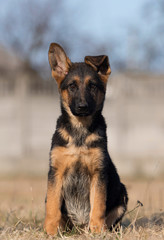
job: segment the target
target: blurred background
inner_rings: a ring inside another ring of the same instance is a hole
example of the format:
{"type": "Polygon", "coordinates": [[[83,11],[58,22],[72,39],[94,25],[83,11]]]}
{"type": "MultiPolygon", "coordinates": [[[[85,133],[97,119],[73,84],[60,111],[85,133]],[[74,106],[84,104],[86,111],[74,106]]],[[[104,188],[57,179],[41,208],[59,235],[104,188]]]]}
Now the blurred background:
{"type": "Polygon", "coordinates": [[[48,170],[49,153],[51,138],[56,126],[56,120],[60,113],[59,98],[56,82],[51,77],[50,69],[48,61],[48,50],[50,42],[56,42],[63,46],[67,54],[73,62],[83,61],[85,55],[100,55],[105,54],[109,56],[112,72],[108,84],[104,113],[108,127],[108,142],[110,154],[121,176],[162,176],[164,172],[164,0],[113,1],[103,0],[77,1],[71,0],[67,1],[61,0],[7,0],[1,1],[0,16],[0,175],[18,175],[25,174],[46,175],[48,170]]]}

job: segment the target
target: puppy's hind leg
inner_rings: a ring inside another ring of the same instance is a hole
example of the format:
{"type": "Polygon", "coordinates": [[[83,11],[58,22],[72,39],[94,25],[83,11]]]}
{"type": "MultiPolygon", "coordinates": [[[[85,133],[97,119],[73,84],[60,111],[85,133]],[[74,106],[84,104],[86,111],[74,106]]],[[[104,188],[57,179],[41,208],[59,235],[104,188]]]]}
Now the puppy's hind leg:
{"type": "Polygon", "coordinates": [[[111,210],[110,211],[106,217],[106,224],[108,228],[108,229],[113,230],[111,229],[115,227],[117,223],[121,222],[122,219],[127,209],[128,198],[126,189],[124,185],[122,183],[121,185],[120,198],[118,202],[117,206],[116,206],[111,210]]]}
{"type": "Polygon", "coordinates": [[[123,206],[119,205],[121,206],[116,207],[110,211],[106,218],[106,222],[107,228],[111,230],[118,222],[120,222],[126,210],[123,206]]]}

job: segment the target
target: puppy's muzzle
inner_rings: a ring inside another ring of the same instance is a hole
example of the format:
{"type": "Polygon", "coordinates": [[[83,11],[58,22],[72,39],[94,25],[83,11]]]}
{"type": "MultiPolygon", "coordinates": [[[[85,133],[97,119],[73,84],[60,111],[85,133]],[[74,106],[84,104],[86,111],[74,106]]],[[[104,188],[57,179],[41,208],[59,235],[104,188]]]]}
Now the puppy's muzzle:
{"type": "Polygon", "coordinates": [[[85,101],[85,103],[82,102],[78,104],[76,108],[76,112],[78,116],[88,116],[89,114],[89,110],[88,105],[85,101]]]}

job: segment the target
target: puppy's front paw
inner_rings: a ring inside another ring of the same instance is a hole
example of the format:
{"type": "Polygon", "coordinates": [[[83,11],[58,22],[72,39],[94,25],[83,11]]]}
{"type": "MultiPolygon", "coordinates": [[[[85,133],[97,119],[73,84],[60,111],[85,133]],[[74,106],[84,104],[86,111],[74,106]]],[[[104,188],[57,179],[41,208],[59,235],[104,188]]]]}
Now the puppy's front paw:
{"type": "Polygon", "coordinates": [[[96,220],[91,220],[90,223],[90,229],[92,233],[100,233],[107,230],[107,228],[105,224],[105,221],[103,220],[100,221],[96,220]]]}
{"type": "Polygon", "coordinates": [[[44,225],[44,229],[47,234],[53,236],[57,234],[58,232],[59,224],[55,223],[54,222],[54,221],[47,219],[46,218],[44,225]]]}

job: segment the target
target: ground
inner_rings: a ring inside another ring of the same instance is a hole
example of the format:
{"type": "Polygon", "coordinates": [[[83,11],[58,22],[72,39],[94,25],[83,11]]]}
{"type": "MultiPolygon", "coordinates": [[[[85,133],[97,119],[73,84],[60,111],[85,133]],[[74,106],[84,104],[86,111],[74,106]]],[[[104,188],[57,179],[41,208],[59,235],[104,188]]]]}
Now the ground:
{"type": "Polygon", "coordinates": [[[6,177],[0,178],[0,240],[31,240],[54,239],[58,238],[69,239],[77,239],[81,240],[86,239],[119,239],[128,240],[143,239],[145,240],[164,239],[164,179],[123,179],[122,181],[126,184],[129,195],[129,200],[128,211],[123,220],[123,225],[118,232],[109,232],[98,235],[94,235],[86,231],[79,229],[74,229],[70,232],[64,233],[60,233],[56,238],[48,237],[43,231],[43,225],[45,210],[44,200],[46,193],[46,177],[31,177],[28,176],[24,177],[6,177]]]}

